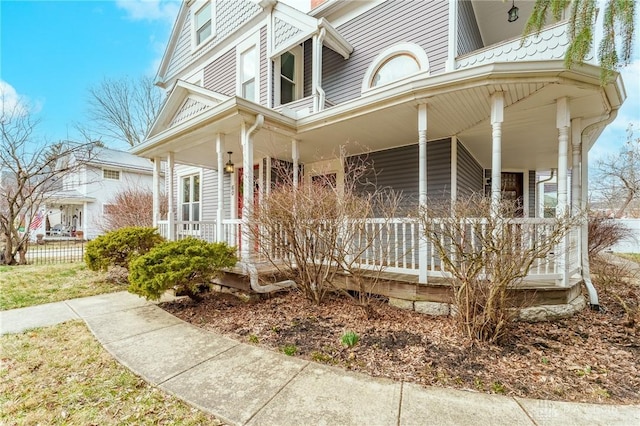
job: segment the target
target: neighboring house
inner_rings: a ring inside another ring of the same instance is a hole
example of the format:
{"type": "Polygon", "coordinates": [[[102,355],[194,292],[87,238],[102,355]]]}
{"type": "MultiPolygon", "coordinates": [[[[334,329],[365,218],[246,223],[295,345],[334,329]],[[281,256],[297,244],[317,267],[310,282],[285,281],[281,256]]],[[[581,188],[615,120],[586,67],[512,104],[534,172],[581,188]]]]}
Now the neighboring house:
{"type": "MultiPolygon", "coordinates": [[[[546,225],[545,219],[537,217],[538,181],[556,170],[558,214],[586,205],[588,152],[606,125],[611,122],[627,95],[620,77],[602,87],[599,68],[592,53],[585,64],[568,70],[563,62],[570,27],[566,21],[552,23],[523,43],[520,37],[534,2],[518,1],[520,19],[507,23],[507,11],[513,4],[501,0],[455,1],[310,1],[311,11],[301,11],[275,0],[183,1],[158,73],[158,85],[168,91],[168,98],[145,142],[131,149],[134,154],[154,160],[167,162],[169,217],[163,221],[156,207],[154,217],[162,233],[172,239],[188,228],[203,238],[227,241],[241,247],[242,262],[253,262],[251,236],[236,232],[252,208],[254,197],[268,197],[275,160],[291,162],[295,179],[311,180],[317,175],[329,175],[339,188],[344,177],[343,165],[335,158],[340,146],[348,142],[349,156],[368,155],[376,170],[378,184],[401,191],[418,205],[433,197],[461,198],[475,192],[491,193],[495,200],[506,195],[522,202],[523,223],[546,225]],[[226,162],[235,164],[233,173],[225,173],[226,162]],[[580,177],[569,183],[568,174],[580,177]],[[255,193],[240,188],[255,188],[255,193]]],[[[581,280],[585,231],[576,228],[552,256],[539,262],[528,278],[568,289],[581,280]]],[[[375,259],[388,265],[387,271],[415,275],[420,283],[444,274],[416,238],[407,255],[418,262],[375,259]]]]}
{"type": "MultiPolygon", "coordinates": [[[[40,226],[32,231],[33,236],[39,233],[52,237],[62,237],[81,236],[87,239],[92,239],[103,233],[102,229],[104,214],[109,212],[110,203],[118,193],[128,188],[135,188],[153,190],[153,165],[152,161],[121,151],[100,147],[92,150],[88,157],[80,158],[73,156],[59,160],[67,164],[72,164],[77,161],[82,161],[81,165],[62,178],[57,190],[48,195],[40,213],[45,216],[40,226]]],[[[158,179],[163,183],[163,173],[158,173],[158,179]]]]}

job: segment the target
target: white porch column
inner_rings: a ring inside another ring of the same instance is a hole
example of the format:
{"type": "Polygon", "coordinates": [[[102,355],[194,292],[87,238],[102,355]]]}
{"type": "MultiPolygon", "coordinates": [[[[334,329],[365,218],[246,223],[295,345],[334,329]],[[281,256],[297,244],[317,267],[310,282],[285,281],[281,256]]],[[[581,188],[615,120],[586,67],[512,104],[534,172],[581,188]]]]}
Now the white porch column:
{"type": "MultiPolygon", "coordinates": [[[[419,200],[420,208],[423,209],[427,206],[427,193],[428,195],[427,181],[427,103],[422,103],[418,105],[418,133],[419,155],[419,200]]],[[[419,283],[427,283],[428,262],[427,241],[424,235],[424,229],[420,228],[419,251],[419,283]]]]}
{"type": "Polygon", "coordinates": [[[292,149],[293,171],[293,186],[297,189],[299,185],[299,155],[298,142],[296,139],[292,139],[292,149]]]}
{"type": "Polygon", "coordinates": [[[175,186],[174,177],[174,169],[175,165],[174,154],[173,152],[169,152],[167,158],[167,172],[166,177],[169,183],[168,188],[167,200],[168,208],[167,218],[168,222],[168,239],[171,241],[175,240],[175,209],[174,190],[175,186]]]}
{"type": "Polygon", "coordinates": [[[582,196],[581,191],[582,181],[581,183],[582,175],[581,171],[582,165],[582,150],[581,141],[582,123],[581,118],[576,118],[571,120],[572,146],[572,168],[571,172],[572,180],[571,199],[572,215],[577,215],[581,209],[581,202],[582,196]]]}
{"type": "Polygon", "coordinates": [[[159,157],[153,157],[153,164],[152,187],[153,192],[152,209],[153,221],[152,223],[153,227],[157,227],[160,219],[160,197],[161,187],[160,182],[161,160],[159,157]]]}
{"type": "Polygon", "coordinates": [[[568,143],[570,123],[570,113],[568,103],[568,98],[565,97],[557,99],[557,117],[558,139],[558,171],[557,196],[558,200],[556,212],[557,216],[561,216],[567,211],[568,201],[567,188],[568,152],[568,143]]]}
{"type": "Polygon", "coordinates": [[[501,197],[501,171],[502,173],[501,156],[502,124],[504,117],[504,92],[496,92],[491,95],[491,114],[492,136],[492,167],[491,190],[491,215],[498,214],[501,197]]]}
{"type": "Polygon", "coordinates": [[[457,30],[458,14],[458,1],[451,0],[449,3],[448,30],[448,55],[446,65],[446,71],[449,72],[455,70],[455,60],[457,56],[457,36],[458,28],[457,30]]]}
{"type": "MultiPolygon", "coordinates": [[[[558,158],[557,199],[556,217],[561,217],[566,214],[568,207],[567,184],[568,156],[568,145],[570,122],[570,114],[568,102],[568,98],[564,97],[557,99],[557,112],[556,123],[558,130],[558,158]]],[[[569,282],[568,270],[569,250],[568,234],[562,240],[557,247],[556,260],[557,271],[561,274],[560,285],[567,286],[569,282]]]]}
{"type": "Polygon", "coordinates": [[[248,128],[246,123],[242,121],[241,128],[241,140],[243,152],[243,195],[242,218],[241,253],[241,258],[244,263],[251,262],[252,258],[254,243],[255,239],[248,230],[254,207],[254,179],[253,166],[254,162],[253,149],[253,140],[252,135],[262,126],[264,119],[263,115],[258,115],[254,124],[248,128]]]}
{"type": "Polygon", "coordinates": [[[458,160],[458,142],[456,136],[451,136],[451,163],[450,167],[451,179],[451,202],[454,203],[457,201],[458,187],[457,179],[458,171],[458,166],[457,168],[458,160]]]}
{"type": "Polygon", "coordinates": [[[224,236],[224,228],[223,223],[224,213],[224,165],[225,143],[223,134],[217,133],[216,138],[217,166],[217,200],[216,223],[216,241],[220,242],[225,241],[224,236]]]}

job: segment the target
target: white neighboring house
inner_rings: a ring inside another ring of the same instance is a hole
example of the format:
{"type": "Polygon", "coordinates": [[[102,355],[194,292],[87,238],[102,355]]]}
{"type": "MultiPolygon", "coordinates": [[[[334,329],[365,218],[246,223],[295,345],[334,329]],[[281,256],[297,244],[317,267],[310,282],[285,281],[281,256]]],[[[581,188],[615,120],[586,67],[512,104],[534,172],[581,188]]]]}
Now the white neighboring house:
{"type": "MultiPolygon", "coordinates": [[[[59,189],[48,196],[39,213],[42,218],[40,225],[30,230],[33,239],[38,234],[45,234],[48,238],[65,237],[80,237],[91,240],[102,233],[103,215],[109,211],[110,203],[119,192],[132,187],[153,191],[153,165],[152,161],[122,151],[101,147],[93,151],[89,160],[73,172],[63,177],[59,189]]],[[[74,156],[61,160],[68,164],[80,160],[74,156]]],[[[160,174],[160,184],[163,185],[164,177],[160,174]]]]}

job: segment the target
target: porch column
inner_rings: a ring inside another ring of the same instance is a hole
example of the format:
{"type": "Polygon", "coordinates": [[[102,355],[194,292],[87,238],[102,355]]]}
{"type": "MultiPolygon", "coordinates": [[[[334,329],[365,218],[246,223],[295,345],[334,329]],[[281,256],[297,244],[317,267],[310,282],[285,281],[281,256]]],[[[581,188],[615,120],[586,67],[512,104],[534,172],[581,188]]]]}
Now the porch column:
{"type": "Polygon", "coordinates": [[[171,241],[175,240],[175,211],[174,188],[175,184],[174,179],[174,169],[175,165],[174,154],[173,152],[169,152],[167,158],[167,172],[166,177],[169,183],[168,187],[167,202],[168,211],[167,215],[168,225],[168,239],[171,241]]]}
{"type": "MultiPolygon", "coordinates": [[[[427,103],[422,103],[418,105],[418,133],[419,155],[419,204],[421,209],[425,209],[427,204],[427,193],[428,195],[427,181],[427,103]]],[[[425,230],[421,228],[419,230],[420,235],[419,244],[419,283],[427,283],[428,261],[428,250],[427,241],[425,237],[425,230]]],[[[427,213],[423,210],[423,214],[427,213]]]]}
{"type": "Polygon", "coordinates": [[[241,141],[243,152],[243,195],[242,218],[241,253],[241,260],[246,263],[251,262],[255,238],[249,231],[250,221],[253,215],[254,201],[254,180],[253,165],[254,161],[253,154],[253,140],[252,135],[262,126],[264,119],[263,115],[258,115],[254,124],[250,127],[243,121],[241,125],[241,141]]]}
{"type": "Polygon", "coordinates": [[[224,236],[224,228],[223,224],[224,210],[224,165],[225,143],[223,134],[217,133],[216,138],[217,166],[217,197],[216,232],[216,241],[220,242],[225,241],[224,236]]]}
{"type": "MultiPolygon", "coordinates": [[[[558,158],[557,199],[556,217],[559,218],[566,214],[568,205],[567,186],[568,154],[568,145],[570,121],[570,113],[567,97],[557,99],[557,117],[556,117],[558,132],[558,158]]],[[[569,282],[568,270],[569,252],[568,235],[566,235],[558,245],[556,253],[556,262],[557,270],[561,275],[559,284],[562,286],[567,286],[569,282]]]]}
{"type": "Polygon", "coordinates": [[[292,139],[292,149],[293,171],[293,186],[297,189],[299,185],[299,155],[298,142],[296,139],[292,139]]]}
{"type": "Polygon", "coordinates": [[[496,92],[491,95],[491,115],[492,137],[492,167],[491,190],[491,215],[498,215],[501,198],[501,150],[502,124],[504,117],[504,92],[496,92]]]}
{"type": "Polygon", "coordinates": [[[581,171],[582,165],[582,156],[581,137],[582,125],[581,118],[576,118],[571,120],[572,158],[571,181],[572,182],[571,197],[572,215],[574,216],[580,213],[581,207],[581,200],[582,196],[581,191],[581,179],[582,175],[581,171]]]}
{"type": "Polygon", "coordinates": [[[153,173],[152,180],[153,200],[152,209],[153,221],[152,223],[153,227],[157,227],[160,219],[160,195],[161,189],[160,182],[161,160],[159,157],[153,157],[153,173]]]}

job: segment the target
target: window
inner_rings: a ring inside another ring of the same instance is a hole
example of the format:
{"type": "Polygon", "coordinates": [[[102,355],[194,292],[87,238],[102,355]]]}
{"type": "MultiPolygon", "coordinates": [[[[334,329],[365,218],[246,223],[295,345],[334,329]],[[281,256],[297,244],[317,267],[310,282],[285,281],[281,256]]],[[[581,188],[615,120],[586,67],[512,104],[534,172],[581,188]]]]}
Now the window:
{"type": "Polygon", "coordinates": [[[421,73],[427,73],[429,70],[429,62],[427,54],[421,46],[411,43],[402,43],[386,49],[376,56],[369,66],[365,74],[362,84],[362,93],[403,79],[421,73]]]}
{"type": "Polygon", "coordinates": [[[200,221],[200,175],[198,174],[188,176],[181,177],[181,207],[180,220],[185,221],[200,221]]]}
{"type": "Polygon", "coordinates": [[[283,105],[301,98],[303,86],[302,79],[303,75],[302,66],[303,56],[301,47],[296,47],[290,51],[283,53],[280,57],[275,60],[276,80],[275,78],[276,86],[275,90],[276,98],[276,105],[283,105]]]}
{"type": "Polygon", "coordinates": [[[212,7],[210,1],[206,1],[194,14],[194,37],[195,45],[198,46],[200,45],[212,35],[212,7]]]}
{"type": "Polygon", "coordinates": [[[420,69],[419,65],[416,60],[411,56],[406,54],[402,54],[393,57],[382,64],[373,77],[371,83],[371,87],[376,87],[395,81],[419,71],[420,69]]]}
{"type": "Polygon", "coordinates": [[[108,169],[103,169],[103,179],[119,180],[120,178],[120,171],[116,170],[108,169]]]}
{"type": "Polygon", "coordinates": [[[259,96],[259,47],[259,34],[257,33],[240,44],[237,48],[237,63],[237,88],[236,92],[238,96],[254,102],[258,102],[259,96]]]}

